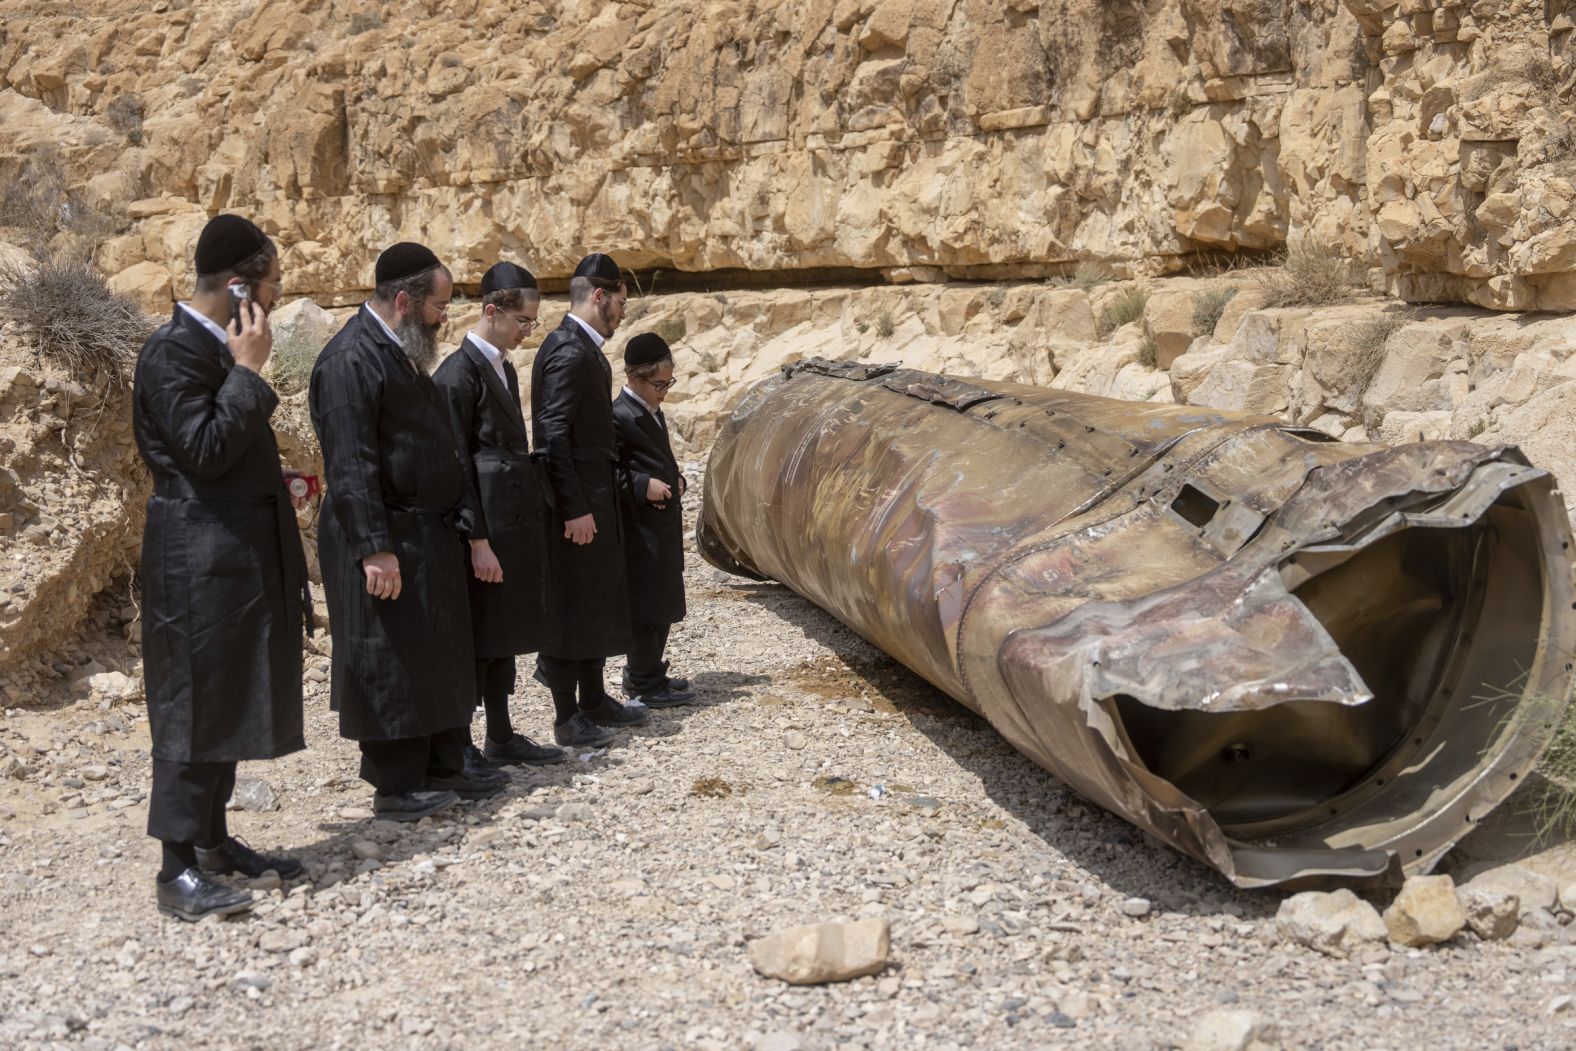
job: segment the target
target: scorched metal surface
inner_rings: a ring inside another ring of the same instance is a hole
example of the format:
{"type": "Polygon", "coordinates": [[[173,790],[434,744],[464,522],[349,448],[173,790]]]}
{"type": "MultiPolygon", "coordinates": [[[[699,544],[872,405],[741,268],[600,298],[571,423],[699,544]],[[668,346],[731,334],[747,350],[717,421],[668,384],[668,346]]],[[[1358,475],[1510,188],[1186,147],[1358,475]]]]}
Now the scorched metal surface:
{"type": "Polygon", "coordinates": [[[1173,405],[1131,403],[1007,383],[961,380],[888,366],[807,361],[751,388],[722,429],[709,461],[699,546],[714,566],[787,584],[987,720],[1023,753],[1097,802],[1246,886],[1392,880],[1428,868],[1529,772],[1565,709],[1576,642],[1569,522],[1551,477],[1510,449],[1443,441],[1392,447],[1340,443],[1272,418],[1173,405]]]}

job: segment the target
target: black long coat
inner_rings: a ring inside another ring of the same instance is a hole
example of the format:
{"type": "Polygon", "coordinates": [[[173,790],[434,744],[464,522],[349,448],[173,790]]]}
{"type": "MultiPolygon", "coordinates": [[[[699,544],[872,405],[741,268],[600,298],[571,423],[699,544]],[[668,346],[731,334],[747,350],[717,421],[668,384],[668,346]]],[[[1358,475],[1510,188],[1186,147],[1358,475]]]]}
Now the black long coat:
{"type": "Polygon", "coordinates": [[[612,412],[614,421],[620,485],[626,496],[624,543],[631,614],[634,623],[672,624],[683,619],[686,613],[683,573],[684,564],[681,474],[663,421],[625,392],[613,401],[612,412]],[[647,498],[648,484],[653,477],[669,485],[673,496],[658,509],[647,498]]]}
{"type": "Polygon", "coordinates": [[[627,653],[631,637],[615,467],[615,447],[611,410],[611,369],[607,360],[576,320],[567,315],[559,327],[547,336],[533,362],[531,397],[534,441],[538,452],[544,455],[549,480],[551,515],[548,531],[547,633],[540,650],[545,655],[568,659],[592,659],[627,653]],[[564,522],[591,513],[598,531],[591,543],[577,546],[563,536],[564,522]]]}
{"type": "Polygon", "coordinates": [[[514,367],[504,358],[505,379],[501,379],[478,346],[469,338],[434,371],[433,379],[446,400],[452,430],[468,463],[485,530],[503,571],[502,583],[485,583],[467,575],[476,657],[508,657],[538,650],[545,632],[545,530],[548,519],[542,486],[530,457],[529,441],[514,367]]]}
{"type": "Polygon", "coordinates": [[[309,396],[312,420],[324,453],[326,493],[319,526],[319,554],[333,635],[331,697],[343,736],[357,740],[386,740],[421,736],[468,724],[475,701],[474,662],[466,579],[470,569],[461,535],[481,535],[463,463],[450,428],[446,403],[430,378],[418,372],[365,305],[323,349],[312,373],[309,396]],[[403,590],[396,600],[383,600],[367,594],[361,559],[389,550],[398,558],[403,590]]]}
{"type": "Polygon", "coordinates": [[[279,399],[260,375],[236,365],[224,343],[178,306],[172,320],[155,331],[141,350],[135,370],[133,416],[135,439],[154,480],[142,546],[144,678],[155,759],[212,762],[275,758],[304,748],[302,705],[302,631],[308,611],[305,561],[269,419],[279,399]]]}

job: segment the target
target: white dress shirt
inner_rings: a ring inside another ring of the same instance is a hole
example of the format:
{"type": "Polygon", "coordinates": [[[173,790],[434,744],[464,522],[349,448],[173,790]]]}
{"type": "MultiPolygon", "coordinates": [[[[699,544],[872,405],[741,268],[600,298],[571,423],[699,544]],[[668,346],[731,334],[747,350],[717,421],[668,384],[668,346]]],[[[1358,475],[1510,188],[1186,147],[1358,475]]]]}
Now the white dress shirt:
{"type": "Polygon", "coordinates": [[[375,319],[395,345],[403,349],[403,346],[399,338],[394,331],[387,323],[372,307],[370,302],[364,304],[364,309],[375,319]]]}
{"type": "Polygon", "coordinates": [[[649,405],[629,386],[625,385],[622,389],[623,393],[627,394],[638,404],[648,412],[659,424],[664,430],[666,429],[665,420],[659,413],[657,409],[649,405]]]}
{"type": "Polygon", "coordinates": [[[567,315],[581,326],[590,337],[597,348],[600,349],[605,345],[606,338],[594,329],[590,324],[571,313],[567,315]]]}
{"type": "Polygon", "coordinates": [[[185,302],[181,302],[177,305],[190,316],[195,319],[224,345],[228,348],[229,335],[226,329],[216,324],[209,318],[195,309],[185,302]]]}
{"type": "Polygon", "coordinates": [[[469,337],[479,348],[507,389],[507,379],[503,363],[503,357],[502,352],[472,330],[468,333],[469,337]]]}

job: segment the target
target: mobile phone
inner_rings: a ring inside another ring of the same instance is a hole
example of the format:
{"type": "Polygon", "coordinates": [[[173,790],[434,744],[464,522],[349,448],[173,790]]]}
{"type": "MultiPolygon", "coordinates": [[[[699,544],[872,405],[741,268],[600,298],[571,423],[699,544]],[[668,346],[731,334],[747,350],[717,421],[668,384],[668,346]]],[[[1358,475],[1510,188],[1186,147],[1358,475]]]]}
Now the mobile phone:
{"type": "Polygon", "coordinates": [[[250,302],[251,296],[249,287],[243,284],[231,284],[227,286],[231,299],[231,318],[238,328],[241,326],[243,304],[250,302]]]}

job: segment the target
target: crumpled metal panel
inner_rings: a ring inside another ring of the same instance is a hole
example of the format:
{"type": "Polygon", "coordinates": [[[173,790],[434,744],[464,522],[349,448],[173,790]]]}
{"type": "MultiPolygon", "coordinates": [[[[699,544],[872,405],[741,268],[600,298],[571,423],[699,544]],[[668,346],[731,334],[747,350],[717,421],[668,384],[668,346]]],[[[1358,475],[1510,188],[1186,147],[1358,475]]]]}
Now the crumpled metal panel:
{"type": "Polygon", "coordinates": [[[1441,441],[1391,448],[1341,443],[1271,418],[1181,406],[1138,404],[1006,383],[961,380],[897,367],[810,361],[790,366],[746,393],[712,447],[699,534],[702,553],[717,567],[787,584],[993,724],[1015,747],[1089,797],[1245,886],[1393,880],[1428,868],[1528,773],[1565,709],[1576,639],[1569,524],[1550,475],[1529,466],[1515,450],[1441,441]]]}

